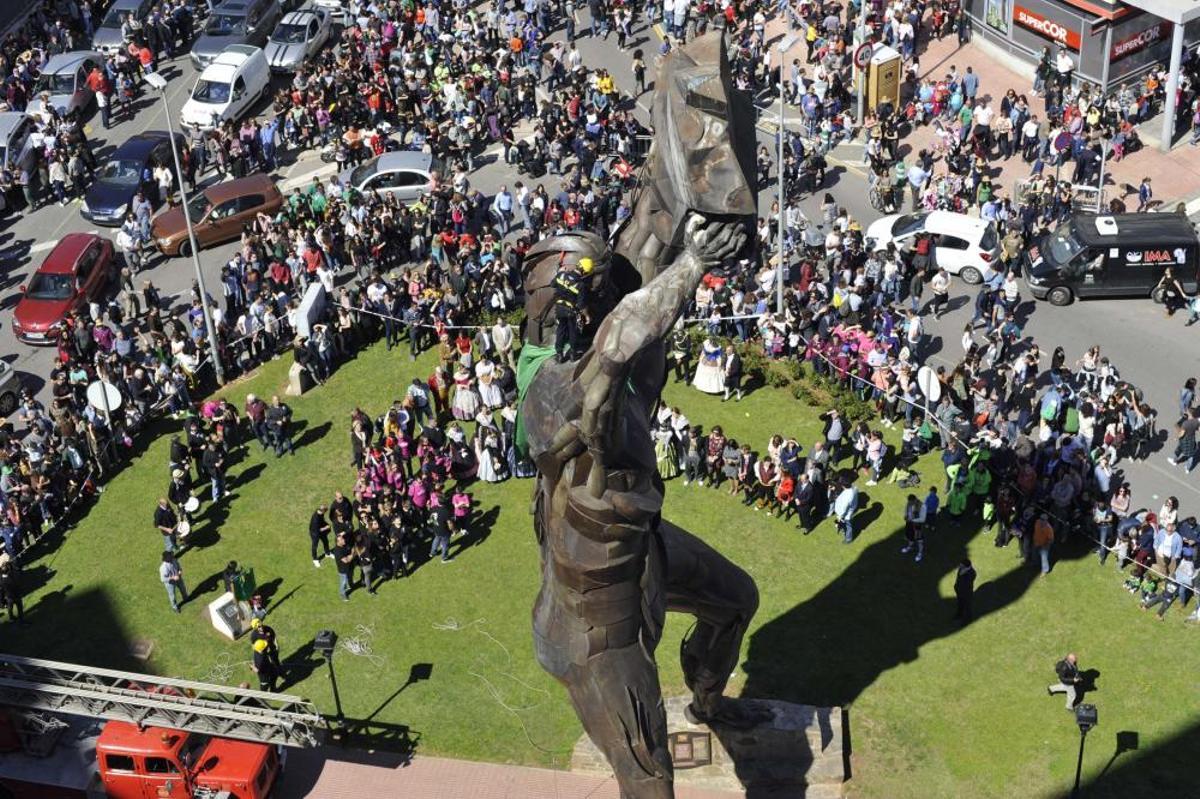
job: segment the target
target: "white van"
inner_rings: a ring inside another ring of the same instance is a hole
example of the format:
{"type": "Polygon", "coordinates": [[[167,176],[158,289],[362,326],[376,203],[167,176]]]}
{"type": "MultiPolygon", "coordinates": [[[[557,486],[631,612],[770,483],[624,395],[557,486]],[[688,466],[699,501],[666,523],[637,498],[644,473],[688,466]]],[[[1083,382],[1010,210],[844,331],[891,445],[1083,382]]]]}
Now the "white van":
{"type": "Polygon", "coordinates": [[[203,130],[210,130],[229,120],[237,120],[249,112],[255,103],[270,94],[270,71],[263,49],[248,45],[232,45],[220,53],[202,72],[181,112],[181,121],[186,130],[197,126],[203,130]]]}

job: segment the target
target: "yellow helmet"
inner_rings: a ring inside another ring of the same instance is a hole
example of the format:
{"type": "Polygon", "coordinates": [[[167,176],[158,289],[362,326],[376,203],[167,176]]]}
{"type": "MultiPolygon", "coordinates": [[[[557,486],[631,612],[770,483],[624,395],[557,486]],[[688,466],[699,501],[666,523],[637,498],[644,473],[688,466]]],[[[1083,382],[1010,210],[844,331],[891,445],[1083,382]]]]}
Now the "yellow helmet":
{"type": "Polygon", "coordinates": [[[585,275],[590,275],[593,270],[594,264],[592,259],[588,257],[582,257],[579,262],[580,271],[585,275]]]}
{"type": "Polygon", "coordinates": [[[254,651],[261,653],[267,649],[268,645],[267,641],[264,639],[257,639],[252,645],[254,651]]]}
{"type": "Polygon", "coordinates": [[[262,625],[262,621],[256,617],[251,620],[250,625],[252,629],[256,629],[262,625]]]}

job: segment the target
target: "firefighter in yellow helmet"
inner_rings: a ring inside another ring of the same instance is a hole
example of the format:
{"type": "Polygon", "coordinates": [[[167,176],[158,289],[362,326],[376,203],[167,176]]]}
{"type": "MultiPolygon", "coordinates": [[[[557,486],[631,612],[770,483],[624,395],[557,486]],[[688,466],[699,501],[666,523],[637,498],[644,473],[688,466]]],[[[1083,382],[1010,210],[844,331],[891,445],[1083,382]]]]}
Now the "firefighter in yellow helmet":
{"type": "Polygon", "coordinates": [[[278,671],[268,652],[269,646],[265,639],[260,638],[251,642],[253,656],[252,669],[258,675],[259,689],[266,692],[277,692],[277,684],[279,677],[278,671]]]}
{"type": "Polygon", "coordinates": [[[580,326],[580,315],[586,306],[588,282],[584,279],[590,275],[594,267],[593,259],[585,256],[579,259],[577,263],[568,262],[564,252],[560,257],[560,265],[553,282],[554,296],[554,308],[556,323],[555,348],[556,358],[560,363],[578,358],[580,326]]]}

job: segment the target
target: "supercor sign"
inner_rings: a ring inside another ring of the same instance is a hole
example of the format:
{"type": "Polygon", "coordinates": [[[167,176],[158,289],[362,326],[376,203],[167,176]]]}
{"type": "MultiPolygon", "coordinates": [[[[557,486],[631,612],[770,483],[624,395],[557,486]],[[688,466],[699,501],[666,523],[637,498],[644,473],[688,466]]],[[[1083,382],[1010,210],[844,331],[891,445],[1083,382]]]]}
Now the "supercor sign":
{"type": "Polygon", "coordinates": [[[1078,52],[1081,45],[1081,39],[1079,31],[1015,3],[1013,9],[1013,19],[1014,23],[1054,42],[1064,45],[1069,49],[1078,52]]]}
{"type": "Polygon", "coordinates": [[[1114,62],[1144,49],[1160,41],[1167,39],[1172,33],[1172,22],[1161,20],[1152,26],[1113,43],[1110,53],[1110,61],[1114,62]]]}

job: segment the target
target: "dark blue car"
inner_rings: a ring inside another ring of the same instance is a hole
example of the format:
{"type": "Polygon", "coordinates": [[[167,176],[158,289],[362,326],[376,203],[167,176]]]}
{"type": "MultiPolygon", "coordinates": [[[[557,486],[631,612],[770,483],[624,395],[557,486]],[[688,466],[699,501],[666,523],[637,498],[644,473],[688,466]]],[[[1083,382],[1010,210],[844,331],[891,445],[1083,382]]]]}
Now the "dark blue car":
{"type": "MultiPolygon", "coordinates": [[[[81,211],[83,217],[98,225],[119,226],[123,221],[132,199],[139,188],[144,188],[147,197],[156,208],[161,202],[151,172],[158,163],[163,163],[174,173],[174,162],[169,141],[169,134],[162,131],[148,131],[133,136],[113,152],[96,172],[95,180],[85,196],[81,211]]],[[[176,140],[181,156],[186,145],[184,138],[176,133],[176,140]]]]}

